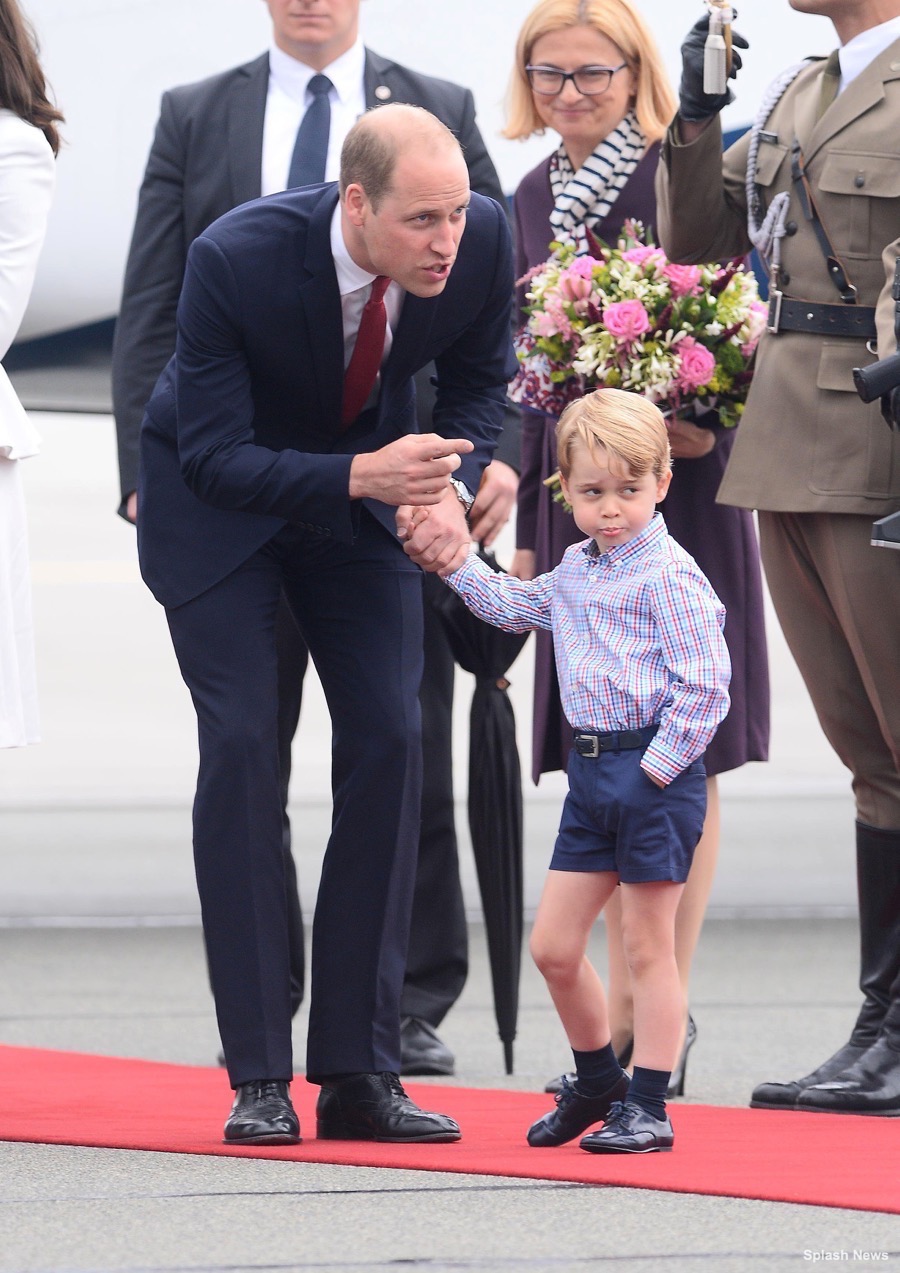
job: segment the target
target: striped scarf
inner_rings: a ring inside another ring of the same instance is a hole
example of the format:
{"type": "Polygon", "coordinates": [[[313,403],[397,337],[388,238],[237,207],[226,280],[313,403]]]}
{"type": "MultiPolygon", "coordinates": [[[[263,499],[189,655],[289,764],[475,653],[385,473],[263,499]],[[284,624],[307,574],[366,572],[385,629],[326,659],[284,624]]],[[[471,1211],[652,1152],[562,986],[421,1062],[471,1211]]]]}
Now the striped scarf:
{"type": "Polygon", "coordinates": [[[554,201],[550,222],[556,240],[574,245],[579,254],[588,254],[585,227],[593,230],[606,219],[621,192],[647,150],[647,140],[633,112],[629,112],[613,132],[600,142],[581,168],[576,173],[562,144],[550,160],[550,180],[554,201]]]}

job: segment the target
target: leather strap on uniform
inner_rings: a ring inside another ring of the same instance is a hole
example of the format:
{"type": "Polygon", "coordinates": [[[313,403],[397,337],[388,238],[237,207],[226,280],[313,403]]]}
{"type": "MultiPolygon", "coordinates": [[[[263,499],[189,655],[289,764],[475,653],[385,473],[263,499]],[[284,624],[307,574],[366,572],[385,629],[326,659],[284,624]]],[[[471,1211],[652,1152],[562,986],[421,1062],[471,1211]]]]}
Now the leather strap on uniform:
{"type": "Polygon", "coordinates": [[[805,218],[812,226],[825,258],[829,276],[844,304],[853,305],[857,303],[857,290],[850,280],[846,270],[834,248],[818,213],[809,182],[804,169],[804,163],[799,141],[794,139],[791,152],[791,168],[793,182],[798,195],[805,218]]]}

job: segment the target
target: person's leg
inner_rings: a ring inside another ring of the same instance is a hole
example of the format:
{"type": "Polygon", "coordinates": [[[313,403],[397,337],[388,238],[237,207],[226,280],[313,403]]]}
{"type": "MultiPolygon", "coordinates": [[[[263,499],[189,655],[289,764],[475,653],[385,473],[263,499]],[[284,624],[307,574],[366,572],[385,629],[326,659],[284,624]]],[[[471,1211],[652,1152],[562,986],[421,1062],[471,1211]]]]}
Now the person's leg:
{"type": "Polygon", "coordinates": [[[675,916],[685,886],[669,881],[621,884],[622,940],[634,996],[634,1066],[670,1072],[677,1055],[683,1023],[683,1003],[681,981],[675,955],[675,916]]]}
{"type": "Polygon", "coordinates": [[[281,583],[278,564],[262,552],[199,597],[166,612],[175,651],[197,712],[200,762],[194,813],[194,856],[210,976],[230,1081],[234,1087],[259,1079],[289,1081],[292,1076],[289,954],[276,722],[277,706],[274,624],[281,583]]]}
{"type": "Polygon", "coordinates": [[[421,823],[407,965],[401,1001],[403,1074],[453,1073],[453,1054],[433,1032],[462,993],[468,970],[467,926],[460,879],[454,809],[452,739],[452,718],[455,663],[440,616],[429,599],[446,585],[435,575],[424,576],[424,667],[419,696],[422,717],[423,773],[421,823]]]}
{"type": "Polygon", "coordinates": [[[278,739],[283,829],[283,847],[286,878],[291,975],[291,1005],[295,1015],[303,1000],[305,988],[305,937],[296,866],[292,849],[292,834],[288,810],[289,788],[292,765],[292,744],[299,722],[304,678],[308,662],[308,651],[282,592],[278,607],[275,630],[278,676],[278,739]]]}
{"type": "Polygon", "coordinates": [[[600,1049],[611,1041],[606,998],[601,980],[587,957],[587,946],[592,926],[617,885],[615,872],[581,872],[550,870],[547,876],[532,930],[530,945],[531,954],[547,985],[571,1046],[576,1052],[600,1049]]]}
{"type": "MultiPolygon", "coordinates": [[[[778,618],[829,742],[851,773],[857,811],[856,843],[860,910],[860,987],[865,998],[848,1042],[810,1074],[789,1083],[764,1083],[754,1089],[751,1105],[766,1107],[796,1106],[806,1089],[840,1081],[848,1068],[864,1064],[867,1052],[880,1046],[886,1011],[900,993],[900,947],[890,924],[882,924],[877,900],[884,888],[885,852],[891,875],[900,890],[900,678],[896,673],[896,634],[900,627],[900,560],[895,553],[870,546],[871,521],[868,517],[824,514],[793,515],[768,513],[760,515],[760,540],[766,576],[778,618]]],[[[897,1090],[893,1099],[900,1109],[900,1054],[887,1056],[897,1090]]],[[[846,1108],[863,1113],[858,1104],[848,1103],[846,1108]]]]}
{"type": "MultiPolygon", "coordinates": [[[[696,848],[689,875],[678,905],[675,922],[675,954],[682,990],[683,1008],[681,1032],[676,1056],[680,1056],[684,1044],[689,1006],[690,975],[715,874],[720,842],[720,808],[717,780],[714,776],[707,779],[707,812],[701,838],[696,848]]],[[[612,1042],[617,1055],[621,1056],[633,1043],[634,1027],[632,987],[622,941],[621,890],[616,890],[603,911],[607,931],[608,963],[607,991],[612,1042]]]]}
{"type": "Polygon", "coordinates": [[[323,863],[313,928],[308,1074],[311,1080],[335,1074],[399,1072],[399,1002],[404,973],[418,836],[421,783],[421,748],[418,695],[422,661],[421,573],[367,513],[353,546],[309,541],[299,534],[297,548],[287,550],[285,590],[320,677],[332,720],[333,823],[323,863]]]}
{"type": "Polygon", "coordinates": [[[566,1143],[606,1117],[615,1102],[624,1098],[628,1084],[611,1046],[604,988],[586,953],[592,926],[617,883],[616,873],[549,870],[532,930],[530,948],[536,964],[544,977],[571,1046],[576,1065],[575,1075],[563,1077],[555,1108],[534,1123],[527,1132],[528,1143],[533,1147],[553,1147],[566,1143]]]}

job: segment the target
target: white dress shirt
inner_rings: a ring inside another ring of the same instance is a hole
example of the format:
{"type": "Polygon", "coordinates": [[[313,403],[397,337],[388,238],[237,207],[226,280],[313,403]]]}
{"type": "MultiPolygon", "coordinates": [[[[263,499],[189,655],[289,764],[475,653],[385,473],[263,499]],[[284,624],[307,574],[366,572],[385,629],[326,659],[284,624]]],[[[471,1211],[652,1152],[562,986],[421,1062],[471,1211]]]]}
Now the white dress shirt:
{"type": "MultiPolygon", "coordinates": [[[[297,131],[312,98],[308,85],[316,71],[274,45],[269,49],[270,71],[263,135],[261,193],[265,195],[285,190],[297,131]]],[[[332,81],[333,87],[329,94],[331,119],[325,181],[338,180],[342,144],[351,127],[365,110],[364,82],[365,48],[360,39],[353,46],[322,71],[332,81]]]]}
{"type": "Polygon", "coordinates": [[[900,17],[896,17],[860,33],[841,47],[839,53],[841,76],[839,91],[843,91],[851,81],[855,78],[879,55],[900,37],[900,17]]]}

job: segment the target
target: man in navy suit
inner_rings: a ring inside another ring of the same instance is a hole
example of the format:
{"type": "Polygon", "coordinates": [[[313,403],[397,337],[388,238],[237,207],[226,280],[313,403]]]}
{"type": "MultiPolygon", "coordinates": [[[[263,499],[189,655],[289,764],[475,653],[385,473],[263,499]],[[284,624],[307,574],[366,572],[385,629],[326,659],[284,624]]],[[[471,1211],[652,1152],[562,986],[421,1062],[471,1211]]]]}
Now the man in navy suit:
{"type": "MultiPolygon", "coordinates": [[[[476,124],[472,92],[455,84],[417,73],[364,47],[359,32],[360,0],[266,0],[272,21],[272,47],[259,58],[196,83],[166,91],[142,186],[129,254],[113,353],[113,398],[118,441],[123,515],[135,521],[139,429],[146,403],[175,346],[175,314],[189,246],[215,219],[243,202],[285,189],[292,181],[294,143],[314,95],[310,86],[317,73],[329,76],[330,128],[323,172],[309,180],[336,179],[342,141],[357,117],[370,108],[396,101],[425,107],[454,131],[463,147],[471,189],[502,201],[501,186],[476,124]]],[[[429,575],[425,581],[425,666],[420,696],[426,745],[418,870],[402,1010],[403,1073],[453,1073],[454,1058],[436,1030],[461,992],[467,975],[467,935],[455,836],[451,738],[454,661],[434,600],[444,586],[429,575]]],[[[304,935],[287,812],[292,742],[299,719],[307,652],[285,604],[278,621],[281,764],[286,866],[288,870],[293,1000],[296,1011],[303,997],[305,974],[304,935]]],[[[517,482],[520,419],[509,410],[497,453],[486,471],[472,511],[472,534],[488,545],[512,512],[517,482]]],[[[417,376],[417,414],[423,432],[430,429],[434,396],[428,367],[417,376]]]]}
{"type": "Polygon", "coordinates": [[[507,217],[495,201],[470,193],[465,161],[453,133],[420,107],[392,105],[366,115],[350,130],[342,154],[340,191],[329,183],[246,204],[217,221],[191,246],[179,309],[176,354],[153,393],[142,430],[138,536],[142,574],[166,611],[175,650],[199,718],[200,768],[194,818],[195,861],[210,974],[230,1080],[237,1092],[225,1139],[247,1143],[292,1143],[300,1133],[287,1088],[292,1077],[290,976],[277,736],[276,612],[282,588],[317,667],[332,716],[334,816],[314,917],[307,1077],[322,1086],[317,1109],[318,1136],[406,1141],[457,1139],[454,1120],[417,1109],[400,1086],[400,1003],[416,863],[421,775],[418,693],[422,662],[421,561],[447,569],[467,551],[465,513],[502,428],[506,385],[516,368],[508,330],[512,263],[507,217]],[[355,346],[361,310],[378,276],[391,280],[384,298],[388,328],[380,377],[358,417],[341,426],[344,374],[355,346]],[[432,359],[436,368],[435,433],[417,433],[412,375],[432,359]],[[411,509],[427,505],[429,517],[412,530],[411,509]]]}

